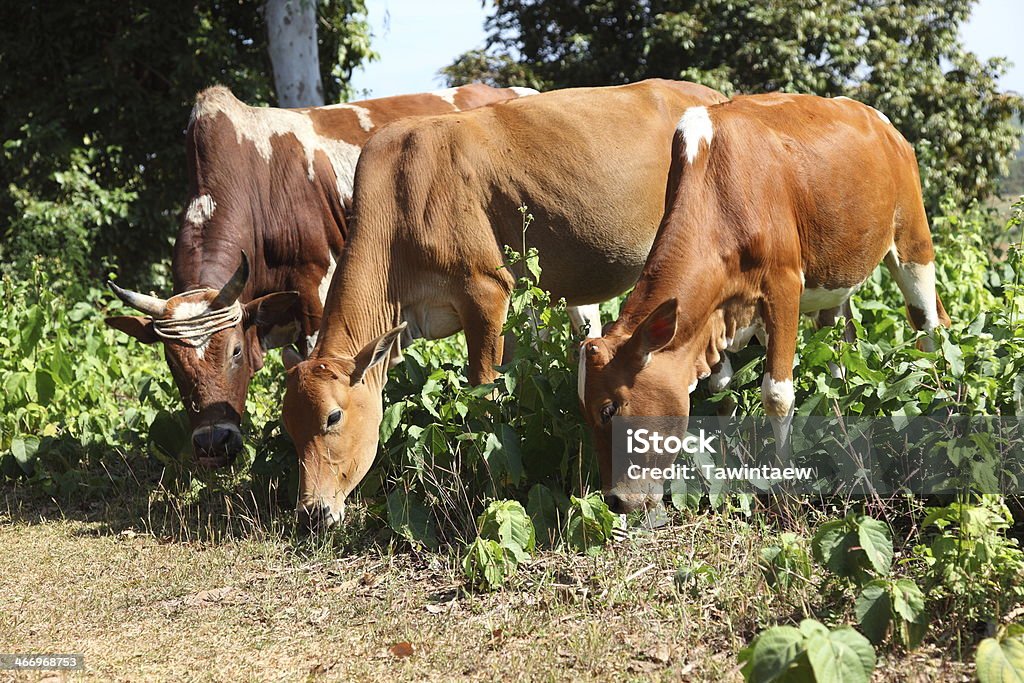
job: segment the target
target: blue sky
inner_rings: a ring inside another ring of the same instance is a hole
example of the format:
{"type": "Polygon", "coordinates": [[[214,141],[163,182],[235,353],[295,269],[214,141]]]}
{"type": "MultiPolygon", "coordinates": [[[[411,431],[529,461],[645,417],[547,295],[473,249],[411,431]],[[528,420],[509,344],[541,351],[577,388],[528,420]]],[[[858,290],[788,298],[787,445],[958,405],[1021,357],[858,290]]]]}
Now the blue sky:
{"type": "MultiPolygon", "coordinates": [[[[488,12],[479,0],[446,0],[442,2],[418,0],[367,0],[373,35],[372,47],[380,54],[380,59],[355,72],[353,79],[358,99],[432,90],[442,86],[436,72],[464,51],[483,46],[485,36],[483,21],[488,12]]],[[[1015,63],[1001,81],[1002,88],[1024,93],[1024,41],[1019,32],[1024,20],[1024,2],[1020,0],[981,0],[962,33],[966,46],[983,58],[1005,56],[1015,63]]]]}

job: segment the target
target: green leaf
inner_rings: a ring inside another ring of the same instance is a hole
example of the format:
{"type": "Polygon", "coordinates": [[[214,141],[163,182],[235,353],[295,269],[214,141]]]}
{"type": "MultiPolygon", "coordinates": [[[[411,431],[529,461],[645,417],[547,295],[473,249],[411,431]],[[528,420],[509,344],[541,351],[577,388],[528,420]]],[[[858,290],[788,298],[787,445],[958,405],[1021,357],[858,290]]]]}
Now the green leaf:
{"type": "Polygon", "coordinates": [[[925,596],[913,580],[904,578],[897,580],[893,586],[893,610],[908,622],[921,623],[925,616],[925,596]]]}
{"type": "Polygon", "coordinates": [[[857,623],[873,644],[879,644],[884,641],[890,625],[892,613],[892,602],[889,591],[889,582],[882,580],[876,580],[869,583],[856,598],[855,611],[857,623]]]}
{"type": "Polygon", "coordinates": [[[44,320],[43,315],[43,310],[38,304],[30,306],[24,314],[21,324],[20,342],[19,346],[23,354],[27,356],[31,356],[35,348],[42,337],[44,320]]]}
{"type": "Polygon", "coordinates": [[[868,639],[850,627],[841,627],[825,635],[818,634],[808,638],[806,645],[808,659],[816,680],[821,683],[868,683],[875,666],[876,657],[874,649],[868,639]]]}
{"type": "Polygon", "coordinates": [[[976,671],[979,683],[1024,683],[1024,642],[1020,638],[1004,633],[995,638],[988,638],[982,641],[978,646],[975,658],[976,671]]]}
{"type": "Polygon", "coordinates": [[[530,490],[528,495],[527,510],[534,524],[535,532],[541,543],[550,546],[554,545],[558,539],[560,514],[556,500],[550,489],[542,484],[535,484],[530,490]]]}
{"type": "Polygon", "coordinates": [[[432,548],[437,546],[437,541],[434,529],[434,523],[428,511],[421,501],[413,493],[395,489],[387,498],[388,521],[391,528],[400,535],[410,541],[432,548]]]}
{"type": "Polygon", "coordinates": [[[34,380],[35,394],[34,401],[43,406],[48,406],[53,399],[56,393],[56,382],[53,375],[49,371],[41,369],[37,369],[34,374],[34,380]]]}
{"type": "Polygon", "coordinates": [[[383,444],[389,440],[399,426],[406,407],[406,401],[399,401],[389,405],[385,410],[382,419],[380,427],[380,442],[383,444]]]}
{"type": "Polygon", "coordinates": [[[490,539],[478,538],[468,546],[462,564],[464,575],[474,587],[492,590],[503,584],[507,574],[507,569],[504,552],[498,543],[490,539]]]}
{"type": "Polygon", "coordinates": [[[29,436],[25,437],[16,437],[12,440],[10,448],[11,452],[15,460],[25,474],[30,476],[34,473],[35,465],[35,460],[40,444],[40,440],[36,437],[29,436]]]}
{"type": "Polygon", "coordinates": [[[505,501],[493,501],[478,519],[479,535],[483,538],[497,541],[501,547],[511,553],[515,562],[525,561],[535,548],[535,530],[531,519],[518,501],[509,500],[505,501]]]}
{"type": "Polygon", "coordinates": [[[748,683],[766,683],[777,680],[782,677],[805,651],[805,638],[801,630],[790,626],[777,626],[768,629],[760,634],[748,647],[741,651],[738,658],[743,665],[742,672],[748,683]]]}
{"type": "Polygon", "coordinates": [[[888,525],[881,521],[868,517],[864,517],[859,520],[858,533],[859,542],[874,570],[879,574],[884,576],[889,574],[894,554],[892,540],[888,525]]]}

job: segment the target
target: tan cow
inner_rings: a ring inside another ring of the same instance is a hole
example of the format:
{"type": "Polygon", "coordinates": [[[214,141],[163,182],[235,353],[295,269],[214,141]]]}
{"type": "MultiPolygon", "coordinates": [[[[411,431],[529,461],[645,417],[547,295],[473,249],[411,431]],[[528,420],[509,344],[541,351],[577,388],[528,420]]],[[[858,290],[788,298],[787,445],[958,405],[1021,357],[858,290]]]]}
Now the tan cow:
{"type": "Polygon", "coordinates": [[[284,405],[284,421],[300,456],[300,509],[310,522],[332,524],[341,520],[346,496],[364,476],[376,456],[386,362],[399,360],[399,335],[437,339],[465,330],[469,353],[469,380],[476,384],[492,380],[503,349],[502,330],[514,277],[502,266],[504,245],[522,246],[520,206],[526,205],[536,218],[526,235],[527,245],[539,249],[543,287],[572,304],[590,304],[611,298],[631,286],[642,268],[664,206],[672,132],[680,115],[690,106],[724,101],[719,93],[695,84],[653,80],[625,86],[555,91],[450,116],[401,121],[380,131],[365,147],[356,176],[353,230],[328,294],[320,338],[311,358],[289,372],[284,405]]]}
{"type": "Polygon", "coordinates": [[[327,289],[347,234],[345,211],[351,200],[355,168],[362,147],[377,127],[408,116],[453,112],[536,93],[526,88],[498,89],[476,84],[439,91],[303,109],[285,109],[246,106],[225,87],[213,87],[198,94],[185,135],[190,195],[175,245],[172,267],[175,294],[166,300],[113,287],[115,294],[145,315],[108,317],[107,323],[145,343],[163,342],[166,357],[190,419],[194,454],[200,464],[212,467],[228,464],[242,448],[240,425],[250,378],[261,368],[266,350],[295,344],[293,360],[304,357],[314,345],[327,289]]]}
{"type": "Polygon", "coordinates": [[[627,511],[651,500],[650,496],[626,495],[627,483],[612,480],[611,421],[614,416],[688,416],[692,386],[722,360],[725,350],[738,350],[756,334],[767,340],[767,360],[761,398],[775,428],[777,443],[784,449],[794,408],[793,367],[800,313],[815,313],[829,322],[845,307],[850,296],[883,259],[903,293],[913,327],[925,330],[950,323],[936,292],[933,248],[922,199],[916,158],[910,145],[878,110],[845,98],[828,99],[803,95],[773,94],[743,97],[712,107],[696,107],[685,112],[675,134],[666,213],[638,284],[603,337],[585,341],[581,365],[581,401],[595,437],[607,501],[614,511],[627,511]]]}

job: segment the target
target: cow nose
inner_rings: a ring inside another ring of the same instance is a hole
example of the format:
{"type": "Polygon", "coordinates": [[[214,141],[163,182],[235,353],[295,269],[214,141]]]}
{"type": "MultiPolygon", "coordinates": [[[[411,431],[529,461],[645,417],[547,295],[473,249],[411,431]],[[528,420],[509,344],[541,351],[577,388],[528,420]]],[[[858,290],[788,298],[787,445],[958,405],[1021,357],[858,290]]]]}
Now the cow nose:
{"type": "Polygon", "coordinates": [[[241,437],[238,431],[224,426],[215,425],[205,428],[198,429],[193,432],[193,450],[200,463],[206,466],[217,467],[229,464],[241,450],[243,445],[241,437]]]}
{"type": "Polygon", "coordinates": [[[604,495],[604,501],[611,512],[618,514],[625,513],[625,508],[624,503],[620,496],[614,493],[609,493],[604,495]]]}
{"type": "Polygon", "coordinates": [[[309,504],[304,504],[296,511],[297,521],[300,527],[314,533],[322,532],[339,523],[341,519],[341,515],[332,511],[324,502],[316,502],[309,504]]]}

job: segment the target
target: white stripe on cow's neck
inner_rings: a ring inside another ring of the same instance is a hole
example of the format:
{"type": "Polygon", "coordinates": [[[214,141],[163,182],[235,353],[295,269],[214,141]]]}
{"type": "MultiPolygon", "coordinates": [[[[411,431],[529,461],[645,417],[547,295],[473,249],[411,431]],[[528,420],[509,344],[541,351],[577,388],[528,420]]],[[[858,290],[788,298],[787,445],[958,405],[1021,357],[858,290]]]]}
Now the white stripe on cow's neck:
{"type": "Polygon", "coordinates": [[[709,149],[713,136],[713,126],[707,108],[702,106],[688,108],[684,113],[678,124],[677,129],[683,136],[685,147],[685,151],[688,163],[692,164],[698,156],[700,142],[705,141],[709,149]]]}
{"type": "Polygon", "coordinates": [[[261,157],[269,163],[273,152],[273,137],[293,135],[303,147],[309,181],[315,180],[314,160],[317,151],[323,151],[331,163],[336,176],[336,181],[340,201],[351,200],[355,168],[361,148],[343,140],[326,138],[317,134],[308,114],[298,111],[266,107],[250,107],[238,100],[225,87],[208,90],[192,110],[192,123],[204,117],[222,113],[232,122],[239,145],[243,139],[251,142],[261,157]]]}
{"type": "Polygon", "coordinates": [[[216,207],[216,203],[210,194],[203,194],[196,197],[190,202],[185,215],[186,221],[198,227],[202,226],[211,219],[216,207]]]}
{"type": "Polygon", "coordinates": [[[347,109],[353,111],[357,116],[360,126],[363,130],[368,132],[372,130],[374,126],[369,110],[363,107],[357,105],[346,103],[327,105],[324,109],[347,109]]]}
{"type": "Polygon", "coordinates": [[[585,405],[584,394],[585,394],[586,374],[586,351],[585,344],[580,346],[579,352],[578,375],[578,394],[581,405],[585,405]]]}

